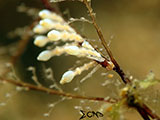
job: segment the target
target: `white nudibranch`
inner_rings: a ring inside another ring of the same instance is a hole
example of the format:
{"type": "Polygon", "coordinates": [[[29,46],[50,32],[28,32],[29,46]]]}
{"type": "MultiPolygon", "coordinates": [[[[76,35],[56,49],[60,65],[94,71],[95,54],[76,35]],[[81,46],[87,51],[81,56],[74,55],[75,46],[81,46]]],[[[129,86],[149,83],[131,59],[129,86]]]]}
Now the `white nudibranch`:
{"type": "Polygon", "coordinates": [[[37,60],[44,61],[45,61],[49,60],[52,56],[50,51],[48,50],[44,50],[46,51],[41,52],[37,58],[37,60]]]}
{"type": "Polygon", "coordinates": [[[47,34],[47,36],[48,38],[53,41],[57,41],[61,39],[61,33],[59,31],[53,30],[51,31],[47,34]]]}
{"type": "Polygon", "coordinates": [[[75,75],[74,71],[68,70],[70,71],[65,72],[62,77],[60,81],[60,84],[68,83],[71,82],[75,75]]]}
{"type": "Polygon", "coordinates": [[[53,21],[50,19],[44,19],[40,20],[39,24],[48,29],[52,29],[61,30],[63,31],[64,30],[72,33],[73,32],[74,34],[75,30],[74,29],[70,27],[67,23],[61,23],[53,21]]]}
{"type": "Polygon", "coordinates": [[[63,18],[55,13],[52,12],[48,10],[44,9],[45,10],[41,10],[39,13],[39,15],[42,19],[46,19],[45,18],[53,20],[59,22],[64,22],[63,18]]]}
{"type": "Polygon", "coordinates": [[[97,51],[84,48],[81,48],[81,53],[84,54],[91,56],[100,57],[101,57],[100,53],[97,52],[97,51]]]}
{"type": "Polygon", "coordinates": [[[52,20],[48,19],[43,19],[41,20],[40,20],[39,24],[44,27],[48,29],[52,29],[55,24],[52,20]]]}
{"type": "Polygon", "coordinates": [[[89,49],[94,50],[94,48],[86,41],[85,40],[82,44],[82,46],[89,49]]]}
{"type": "Polygon", "coordinates": [[[46,37],[47,36],[40,35],[36,36],[36,37],[34,41],[34,44],[39,47],[44,47],[49,41],[50,40],[46,37]]]}
{"type": "Polygon", "coordinates": [[[78,56],[80,53],[80,51],[78,47],[76,46],[66,46],[65,49],[66,53],[69,53],[67,54],[78,56]]]}
{"type": "Polygon", "coordinates": [[[39,25],[36,25],[33,29],[34,34],[35,33],[42,34],[46,33],[48,30],[48,29],[38,24],[39,25]]]}
{"type": "Polygon", "coordinates": [[[73,71],[70,70],[64,73],[60,81],[60,84],[63,84],[71,82],[75,76],[80,75],[83,71],[87,70],[97,64],[96,63],[95,61],[91,61],[93,62],[88,62],[90,63],[85,64],[82,66],[77,68],[73,71]]]}

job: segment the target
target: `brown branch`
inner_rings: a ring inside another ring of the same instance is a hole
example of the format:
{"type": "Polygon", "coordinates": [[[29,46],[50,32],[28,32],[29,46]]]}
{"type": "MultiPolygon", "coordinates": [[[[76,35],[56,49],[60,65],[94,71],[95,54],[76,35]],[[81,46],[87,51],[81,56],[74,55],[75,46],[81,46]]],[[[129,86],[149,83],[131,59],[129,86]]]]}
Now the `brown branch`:
{"type": "Polygon", "coordinates": [[[149,116],[147,115],[146,111],[145,111],[140,107],[136,107],[137,110],[144,120],[150,120],[149,116]]]}
{"type": "Polygon", "coordinates": [[[159,116],[158,116],[147,106],[143,103],[139,104],[141,103],[135,103],[137,104],[133,103],[133,106],[139,113],[143,118],[145,120],[150,120],[150,116],[152,119],[159,120],[160,120],[159,116]]]}
{"type": "Polygon", "coordinates": [[[107,43],[106,43],[103,35],[102,32],[96,22],[95,16],[93,12],[93,10],[89,4],[87,0],[83,0],[83,1],[87,8],[89,12],[89,14],[93,22],[93,24],[101,41],[101,42],[105,49],[111,59],[113,59],[113,56],[108,46],[107,47],[107,43]]]}
{"type": "Polygon", "coordinates": [[[119,75],[124,83],[127,84],[125,83],[130,83],[130,81],[126,76],[122,69],[121,69],[119,65],[113,56],[111,51],[109,47],[108,47],[103,35],[101,30],[97,23],[96,22],[95,16],[93,12],[93,10],[90,5],[88,1],[87,0],[83,0],[83,1],[87,8],[89,12],[89,14],[92,20],[94,26],[101,41],[101,43],[105,49],[114,65],[115,65],[114,71],[116,71],[119,75]]]}
{"type": "Polygon", "coordinates": [[[159,116],[158,116],[153,112],[152,112],[150,108],[144,104],[142,104],[142,107],[147,114],[153,119],[160,120],[159,116]]]}
{"type": "Polygon", "coordinates": [[[28,88],[28,89],[38,91],[47,93],[52,95],[56,95],[63,96],[69,98],[82,99],[87,100],[98,101],[111,103],[115,103],[118,101],[115,99],[109,99],[105,100],[107,99],[100,97],[89,97],[77,95],[72,94],[68,93],[62,92],[48,88],[42,86],[38,86],[31,84],[20,81],[13,80],[9,79],[6,79],[2,77],[0,77],[0,80],[3,81],[10,83],[17,86],[28,88]]]}

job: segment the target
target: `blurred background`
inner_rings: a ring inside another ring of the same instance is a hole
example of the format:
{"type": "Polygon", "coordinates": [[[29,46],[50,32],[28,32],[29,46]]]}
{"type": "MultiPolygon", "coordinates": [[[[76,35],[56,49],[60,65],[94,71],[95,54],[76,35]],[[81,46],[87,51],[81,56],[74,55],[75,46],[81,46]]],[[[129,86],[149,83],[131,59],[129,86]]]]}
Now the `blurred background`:
{"type": "MultiPolygon", "coordinates": [[[[160,4],[160,0],[136,0],[132,1],[128,0],[92,0],[92,7],[96,15],[97,21],[103,32],[106,41],[110,43],[110,47],[115,58],[127,74],[131,75],[139,80],[145,79],[147,74],[152,70],[155,74],[156,78],[160,80],[160,4]]],[[[43,85],[47,86],[51,85],[51,81],[45,79],[44,73],[45,69],[50,68],[53,70],[55,81],[63,91],[76,94],[90,96],[101,97],[105,97],[109,96],[114,98],[118,98],[120,90],[124,85],[120,82],[118,75],[113,72],[109,72],[101,68],[83,83],[78,82],[87,75],[90,70],[85,72],[81,75],[76,77],[70,84],[60,85],[59,81],[64,72],[73,67],[74,68],[83,65],[88,59],[80,59],[75,57],[62,55],[62,56],[53,58],[47,62],[39,62],[35,59],[41,51],[46,48],[39,48],[33,45],[33,36],[27,45],[24,52],[15,65],[15,74],[23,81],[35,84],[31,78],[32,73],[26,69],[30,66],[35,67],[38,79],[43,85]],[[107,78],[106,74],[114,74],[113,78],[107,78]],[[116,83],[120,85],[117,88],[116,83]],[[105,81],[111,81],[108,83],[105,81]]],[[[61,99],[59,96],[49,95],[48,94],[34,91],[27,91],[17,92],[15,86],[8,84],[0,84],[0,120],[52,120],[50,119],[59,120],[78,120],[81,116],[77,107],[81,106],[83,110],[98,110],[103,103],[98,103],[76,100],[65,100],[54,107],[49,117],[45,117],[45,113],[49,113],[50,107],[48,107],[51,103],[55,103],[61,99]]],[[[6,68],[6,64],[9,60],[11,55],[16,51],[17,45],[20,41],[20,37],[11,37],[10,32],[11,32],[18,28],[30,25],[34,21],[33,18],[23,13],[17,12],[17,7],[23,4],[27,7],[39,10],[43,9],[44,6],[40,0],[0,0],[0,59],[0,73],[6,68]]],[[[62,2],[58,4],[52,3],[52,5],[58,7],[66,20],[71,17],[76,18],[84,17],[89,19],[87,12],[87,10],[83,4],[75,1],[76,2],[62,2]]],[[[91,24],[78,22],[72,24],[77,31],[81,34],[92,40],[92,43],[99,48],[103,48],[99,42],[95,29],[91,24]]],[[[160,96],[159,85],[155,85],[153,89],[146,90],[144,96],[147,100],[147,104],[160,116],[160,108],[157,107],[160,105],[160,96]],[[155,103],[152,102],[156,99],[155,103]]],[[[138,120],[142,119],[137,112],[129,108],[125,108],[123,115],[126,120],[138,120]]],[[[23,34],[27,31],[24,30],[19,31],[23,34]]],[[[106,115],[103,119],[108,119],[106,115]]],[[[104,49],[102,53],[106,54],[104,49]]],[[[98,118],[91,118],[94,120],[98,118]]]]}

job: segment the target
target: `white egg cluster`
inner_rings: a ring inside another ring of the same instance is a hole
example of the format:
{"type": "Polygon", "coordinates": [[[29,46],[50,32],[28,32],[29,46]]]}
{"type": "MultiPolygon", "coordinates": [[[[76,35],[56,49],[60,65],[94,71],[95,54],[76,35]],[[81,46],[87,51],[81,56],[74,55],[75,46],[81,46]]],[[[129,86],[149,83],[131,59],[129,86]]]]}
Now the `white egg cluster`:
{"type": "MultiPolygon", "coordinates": [[[[60,16],[48,10],[43,10],[39,12],[39,17],[43,20],[40,20],[38,25],[36,25],[33,29],[34,33],[39,34],[35,37],[34,44],[39,47],[43,47],[48,43],[60,41],[66,42],[71,41],[62,46],[56,46],[54,49],[50,50],[45,50],[41,52],[37,58],[40,61],[46,61],[50,59],[51,57],[55,56],[59,56],[63,54],[73,55],[74,56],[81,57],[85,57],[98,62],[102,62],[105,61],[105,58],[101,56],[101,54],[94,49],[87,40],[80,35],[76,33],[76,31],[60,16]]],[[[60,83],[62,84],[70,82],[74,77],[75,76],[81,74],[82,71],[87,70],[96,62],[92,62],[90,63],[83,65],[85,66],[79,67],[74,71],[69,71],[64,74],[62,78],[60,83]]]]}

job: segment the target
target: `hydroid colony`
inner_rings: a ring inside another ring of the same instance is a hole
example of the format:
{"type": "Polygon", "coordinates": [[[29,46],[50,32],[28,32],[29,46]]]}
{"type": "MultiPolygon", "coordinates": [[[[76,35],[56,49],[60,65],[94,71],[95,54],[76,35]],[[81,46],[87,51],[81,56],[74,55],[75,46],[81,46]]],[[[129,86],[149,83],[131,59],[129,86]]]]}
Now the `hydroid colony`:
{"type": "MultiPolygon", "coordinates": [[[[101,30],[100,29],[96,22],[95,18],[95,14],[94,14],[89,2],[86,0],[80,1],[83,2],[87,8],[93,24],[96,30],[102,44],[108,54],[110,59],[105,58],[102,54],[97,51],[87,40],[88,39],[84,38],[75,31],[62,17],[48,10],[43,10],[39,12],[39,15],[42,20],[40,20],[39,24],[34,28],[34,32],[41,35],[37,35],[35,39],[34,44],[40,47],[44,47],[47,43],[52,42],[62,41],[66,43],[65,45],[61,46],[57,46],[54,48],[55,49],[42,51],[37,58],[40,61],[46,61],[50,59],[51,57],[55,56],[59,56],[63,54],[73,55],[74,56],[81,57],[85,57],[93,61],[87,63],[80,67],[78,67],[74,70],[69,70],[63,74],[59,84],[63,84],[71,82],[73,78],[77,75],[80,75],[83,71],[87,70],[92,67],[97,63],[101,65],[106,69],[109,70],[114,70],[121,78],[121,79],[126,86],[121,90],[120,94],[121,100],[116,100],[118,101],[115,105],[115,106],[119,106],[119,107],[115,109],[119,109],[122,104],[132,108],[136,109],[143,118],[145,120],[150,120],[150,117],[154,119],[160,119],[148,106],[141,101],[141,97],[137,91],[140,89],[140,84],[142,83],[147,84],[143,82],[145,81],[140,82],[135,80],[133,81],[127,76],[126,75],[120,67],[116,60],[114,58],[111,52],[109,47],[108,47],[101,30]],[[48,35],[43,35],[46,34],[48,35]]],[[[112,111],[115,115],[114,105],[111,107],[112,111]]],[[[153,85],[152,83],[147,80],[150,84],[146,87],[153,85]]],[[[115,116],[114,114],[113,117],[115,116]]]]}
{"type": "MultiPolygon", "coordinates": [[[[43,51],[37,56],[37,60],[42,61],[47,61],[55,56],[59,56],[65,54],[74,56],[79,57],[84,57],[90,60],[90,62],[84,64],[84,65],[71,70],[66,71],[62,76],[60,83],[61,84],[69,83],[73,80],[75,76],[80,75],[84,71],[89,69],[93,67],[96,68],[95,66],[100,64],[103,67],[108,70],[113,70],[118,74],[125,85],[120,91],[119,98],[121,99],[115,99],[108,96],[105,98],[93,97],[81,96],[63,92],[61,89],[57,89],[59,87],[55,87],[57,90],[52,89],[56,84],[52,85],[48,88],[42,85],[35,76],[35,69],[31,67],[29,69],[33,74],[32,78],[37,85],[29,84],[19,80],[17,81],[8,79],[1,77],[1,80],[7,82],[14,84],[18,87],[17,91],[21,91],[20,87],[25,88],[25,90],[34,90],[44,92],[51,95],[51,94],[56,95],[62,96],[62,99],[59,101],[62,101],[67,98],[72,98],[70,99],[76,98],[85,100],[102,101],[106,103],[101,107],[101,111],[107,112],[113,114],[111,115],[114,119],[117,114],[117,110],[121,116],[122,111],[118,108],[125,105],[128,108],[132,108],[136,109],[145,120],[150,120],[150,118],[159,120],[160,118],[155,113],[155,111],[150,109],[142,100],[141,93],[140,95],[138,91],[145,90],[151,86],[157,84],[160,80],[155,79],[153,73],[148,76],[145,80],[134,80],[126,75],[120,67],[114,58],[109,48],[107,48],[103,35],[100,29],[96,23],[94,14],[89,2],[86,0],[79,0],[83,2],[88,9],[92,22],[97,32],[101,42],[108,54],[110,59],[108,59],[105,57],[91,45],[87,39],[83,37],[79,34],[59,15],[51,11],[45,9],[39,12],[39,16],[41,19],[37,25],[33,29],[34,33],[36,33],[35,37],[34,44],[39,47],[45,47],[49,43],[58,43],[62,42],[66,44],[58,45],[53,49],[48,49],[43,51]],[[111,103],[114,103],[109,106],[107,106],[111,103]]],[[[50,108],[53,108],[55,104],[50,104],[50,108]]],[[[50,112],[43,115],[45,116],[49,116],[50,112]]],[[[53,76],[47,74],[47,77],[53,76]]],[[[45,69],[45,73],[49,70],[45,69]]],[[[95,72],[91,72],[92,75],[95,72]]],[[[108,76],[112,78],[112,75],[108,76]]],[[[104,86],[107,84],[105,82],[104,86]]],[[[84,80],[82,79],[80,82],[84,80]]],[[[157,99],[154,100],[157,101],[157,99]]],[[[60,1],[62,0],[57,0],[60,1]]]]}

